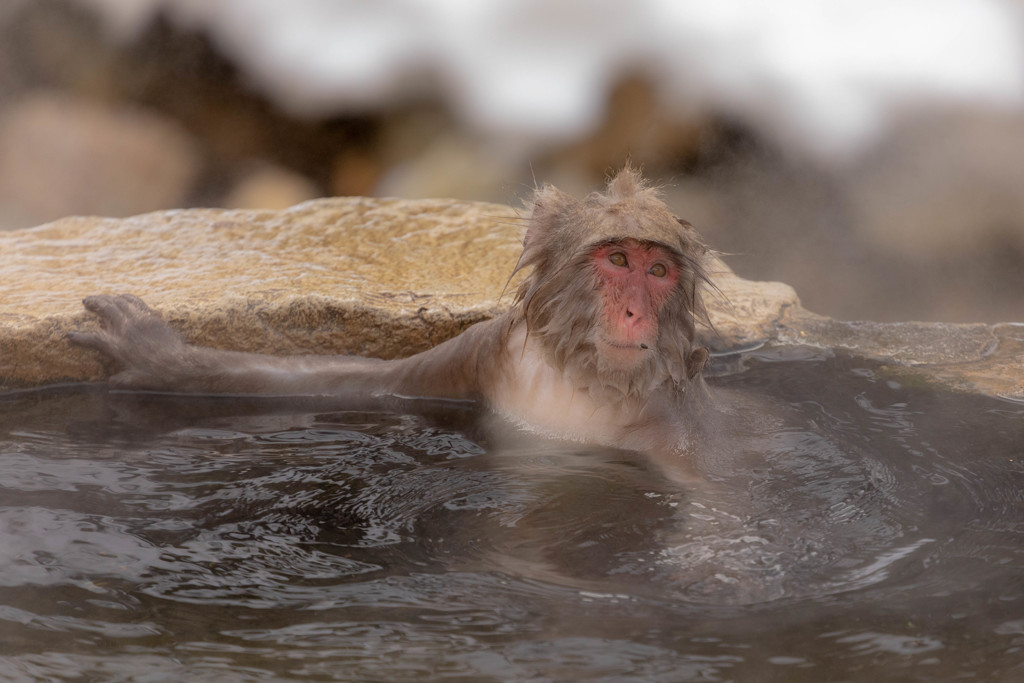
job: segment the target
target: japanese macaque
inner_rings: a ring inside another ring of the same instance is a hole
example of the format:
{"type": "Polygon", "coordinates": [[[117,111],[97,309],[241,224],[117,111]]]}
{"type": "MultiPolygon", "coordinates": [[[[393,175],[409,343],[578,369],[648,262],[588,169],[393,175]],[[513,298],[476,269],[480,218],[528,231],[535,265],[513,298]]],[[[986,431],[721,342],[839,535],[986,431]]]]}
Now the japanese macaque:
{"type": "Polygon", "coordinates": [[[101,318],[99,331],[71,333],[72,342],[101,351],[122,369],[109,380],[114,388],[181,393],[249,395],[319,395],[475,398],[520,426],[548,436],[641,451],[679,455],[686,436],[688,405],[704,391],[701,373],[709,352],[695,343],[697,322],[707,321],[701,291],[707,280],[705,265],[707,250],[692,225],[675,217],[634,169],[626,168],[610,181],[607,191],[577,200],[549,186],[536,191],[521,257],[513,272],[529,269],[507,314],[476,325],[432,349],[404,359],[386,360],[349,356],[271,356],[191,346],[140,299],[130,295],[87,297],[84,306],[101,318]]]}

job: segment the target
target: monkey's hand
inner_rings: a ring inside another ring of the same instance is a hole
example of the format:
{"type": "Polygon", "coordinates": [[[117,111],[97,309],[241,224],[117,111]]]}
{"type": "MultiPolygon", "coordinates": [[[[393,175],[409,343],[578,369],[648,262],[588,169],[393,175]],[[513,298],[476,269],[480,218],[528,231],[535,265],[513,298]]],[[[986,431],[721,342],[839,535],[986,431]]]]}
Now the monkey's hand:
{"type": "Polygon", "coordinates": [[[203,349],[186,344],[182,337],[140,299],[132,294],[90,296],[82,300],[85,308],[100,317],[101,329],[93,333],[71,332],[67,337],[72,343],[100,351],[120,368],[119,372],[110,377],[109,384],[112,388],[163,391],[179,388],[184,375],[199,364],[203,349]]]}

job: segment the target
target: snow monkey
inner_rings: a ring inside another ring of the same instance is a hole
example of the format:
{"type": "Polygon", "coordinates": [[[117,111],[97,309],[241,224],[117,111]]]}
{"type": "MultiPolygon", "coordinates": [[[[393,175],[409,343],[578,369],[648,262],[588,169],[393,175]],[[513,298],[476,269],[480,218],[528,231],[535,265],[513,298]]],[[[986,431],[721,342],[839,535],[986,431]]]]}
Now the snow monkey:
{"type": "Polygon", "coordinates": [[[701,373],[709,352],[696,343],[696,324],[707,320],[701,292],[706,283],[707,249],[692,226],[674,215],[634,169],[627,167],[609,182],[606,192],[575,199],[548,185],[535,192],[521,256],[513,272],[528,270],[508,313],[472,326],[459,336],[405,359],[385,360],[351,356],[272,356],[191,346],[140,299],[131,295],[103,295],[86,297],[83,305],[101,318],[99,331],[70,333],[71,342],[101,351],[122,369],[108,380],[112,388],[195,394],[470,398],[484,402],[488,409],[529,430],[550,436],[667,456],[681,456],[690,408],[705,390],[701,373]]]}

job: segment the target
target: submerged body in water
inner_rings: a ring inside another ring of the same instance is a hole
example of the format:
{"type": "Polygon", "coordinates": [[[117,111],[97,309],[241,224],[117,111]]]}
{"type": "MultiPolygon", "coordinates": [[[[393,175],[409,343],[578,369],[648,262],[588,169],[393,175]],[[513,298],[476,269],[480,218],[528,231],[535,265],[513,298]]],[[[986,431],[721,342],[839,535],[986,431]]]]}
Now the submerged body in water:
{"type": "Polygon", "coordinates": [[[86,676],[121,681],[165,671],[177,679],[276,680],[568,679],[717,680],[1015,680],[1022,671],[1024,539],[1024,406],[900,386],[861,361],[810,356],[798,363],[761,351],[709,380],[718,394],[756,396],[775,407],[712,445],[747,464],[743,472],[714,471],[702,482],[682,486],[666,479],[649,458],[629,451],[498,437],[481,425],[479,410],[462,403],[417,403],[415,412],[278,402],[84,393],[10,397],[0,415],[0,670],[30,681],[86,676]]]}

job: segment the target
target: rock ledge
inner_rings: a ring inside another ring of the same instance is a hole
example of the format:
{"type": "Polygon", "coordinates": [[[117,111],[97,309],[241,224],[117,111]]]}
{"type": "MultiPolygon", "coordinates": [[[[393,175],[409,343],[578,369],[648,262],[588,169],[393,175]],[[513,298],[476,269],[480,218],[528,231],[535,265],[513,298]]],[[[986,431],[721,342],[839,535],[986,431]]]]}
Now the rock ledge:
{"type": "MultiPolygon", "coordinates": [[[[198,209],[161,212],[121,219],[71,217],[32,229],[0,233],[0,292],[0,391],[102,379],[106,374],[95,354],[67,344],[66,332],[95,325],[79,302],[88,294],[130,292],[143,297],[193,340],[214,347],[280,354],[345,353],[398,358],[424,349],[508,308],[515,285],[507,280],[519,254],[524,222],[514,209],[501,205],[444,200],[373,199],[360,197],[314,200],[280,212],[198,209]]],[[[792,288],[780,283],[747,281],[737,277],[719,260],[712,270],[719,293],[708,296],[714,332],[707,332],[707,343],[718,352],[759,343],[810,344],[879,361],[896,374],[914,374],[954,389],[1024,399],[1024,324],[964,325],[835,321],[804,310],[792,288]]]]}

